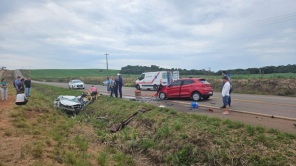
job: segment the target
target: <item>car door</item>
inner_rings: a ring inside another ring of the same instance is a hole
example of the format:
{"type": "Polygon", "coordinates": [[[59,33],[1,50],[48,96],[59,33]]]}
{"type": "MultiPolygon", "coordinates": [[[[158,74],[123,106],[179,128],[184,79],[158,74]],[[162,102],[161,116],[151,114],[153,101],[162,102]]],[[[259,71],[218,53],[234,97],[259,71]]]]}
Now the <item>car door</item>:
{"type": "Polygon", "coordinates": [[[180,97],[180,93],[181,89],[182,80],[179,80],[172,83],[172,84],[168,86],[167,91],[167,97],[172,98],[180,97]]]}
{"type": "Polygon", "coordinates": [[[186,97],[191,97],[191,94],[194,88],[193,85],[194,87],[194,80],[188,79],[189,80],[184,80],[181,87],[181,97],[188,98],[186,97]]]}

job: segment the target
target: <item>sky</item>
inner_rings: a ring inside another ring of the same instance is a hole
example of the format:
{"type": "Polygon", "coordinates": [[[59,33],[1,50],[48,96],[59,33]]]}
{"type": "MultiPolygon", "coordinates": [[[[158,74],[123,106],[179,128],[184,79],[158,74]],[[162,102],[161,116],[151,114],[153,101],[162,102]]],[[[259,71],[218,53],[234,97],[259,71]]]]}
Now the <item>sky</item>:
{"type": "Polygon", "coordinates": [[[214,71],[226,69],[257,67],[276,65],[296,64],[296,0],[184,0],[104,0],[0,0],[0,66],[5,66],[12,69],[20,68],[25,69],[68,69],[91,68],[106,68],[105,53],[109,54],[109,68],[118,69],[127,65],[141,65],[145,66],[156,65],[168,68],[205,69],[214,71]]]}

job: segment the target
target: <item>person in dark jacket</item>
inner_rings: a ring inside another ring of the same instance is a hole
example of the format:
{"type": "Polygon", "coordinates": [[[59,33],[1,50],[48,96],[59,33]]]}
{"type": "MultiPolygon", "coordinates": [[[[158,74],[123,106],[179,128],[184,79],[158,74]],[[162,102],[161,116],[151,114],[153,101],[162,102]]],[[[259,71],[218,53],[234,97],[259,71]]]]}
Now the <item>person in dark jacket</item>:
{"type": "Polygon", "coordinates": [[[24,84],[25,80],[23,77],[20,82],[17,86],[17,92],[18,90],[17,94],[20,94],[25,92],[25,88],[24,84]]]}
{"type": "Polygon", "coordinates": [[[19,90],[18,91],[18,87],[21,82],[21,77],[20,76],[16,76],[18,77],[14,80],[13,85],[16,91],[16,94],[18,94],[19,90]]]}
{"type": "Polygon", "coordinates": [[[26,89],[26,94],[25,92],[26,96],[26,97],[30,97],[31,81],[31,79],[29,76],[26,81],[25,79],[24,85],[25,83],[25,89],[26,87],[25,91],[26,89]]]}
{"type": "Polygon", "coordinates": [[[116,98],[118,98],[118,94],[119,82],[117,78],[114,79],[113,91],[115,95],[116,98]]]}
{"type": "Polygon", "coordinates": [[[122,77],[120,73],[118,73],[118,85],[120,98],[122,98],[122,93],[123,81],[122,77]]]}

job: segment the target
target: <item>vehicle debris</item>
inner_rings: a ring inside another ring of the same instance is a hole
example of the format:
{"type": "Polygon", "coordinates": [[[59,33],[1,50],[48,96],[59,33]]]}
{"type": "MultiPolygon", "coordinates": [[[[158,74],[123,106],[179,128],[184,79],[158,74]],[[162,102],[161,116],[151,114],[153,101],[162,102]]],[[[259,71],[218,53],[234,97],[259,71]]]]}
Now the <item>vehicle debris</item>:
{"type": "Polygon", "coordinates": [[[58,109],[66,111],[77,114],[84,109],[89,103],[93,102],[87,99],[87,95],[84,93],[82,93],[81,96],[64,96],[62,95],[57,98],[54,102],[54,107],[58,108],[58,109]]]}
{"type": "Polygon", "coordinates": [[[146,108],[141,108],[143,109],[139,110],[133,114],[124,121],[118,124],[115,124],[110,127],[110,131],[113,133],[115,133],[125,128],[139,113],[144,113],[151,110],[152,109],[146,108]]]}

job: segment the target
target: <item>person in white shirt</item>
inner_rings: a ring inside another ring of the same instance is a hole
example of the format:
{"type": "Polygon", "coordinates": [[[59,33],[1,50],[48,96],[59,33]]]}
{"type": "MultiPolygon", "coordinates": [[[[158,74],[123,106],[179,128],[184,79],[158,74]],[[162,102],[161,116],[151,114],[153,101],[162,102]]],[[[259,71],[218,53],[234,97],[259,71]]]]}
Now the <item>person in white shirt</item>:
{"type": "Polygon", "coordinates": [[[16,103],[14,104],[19,105],[27,105],[25,104],[29,101],[28,100],[26,97],[25,93],[19,93],[18,95],[17,93],[16,99],[16,103]]]}
{"type": "Polygon", "coordinates": [[[228,115],[230,114],[229,109],[229,105],[230,93],[229,93],[231,88],[231,84],[229,82],[229,78],[228,76],[224,76],[223,79],[224,85],[222,91],[223,103],[226,108],[226,109],[223,113],[224,115],[228,115]]]}

